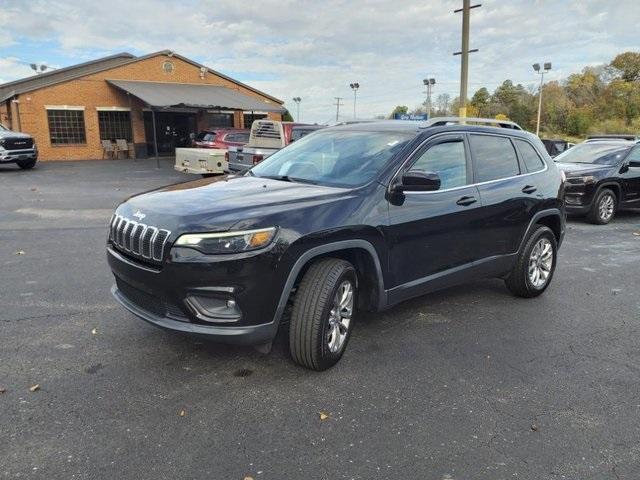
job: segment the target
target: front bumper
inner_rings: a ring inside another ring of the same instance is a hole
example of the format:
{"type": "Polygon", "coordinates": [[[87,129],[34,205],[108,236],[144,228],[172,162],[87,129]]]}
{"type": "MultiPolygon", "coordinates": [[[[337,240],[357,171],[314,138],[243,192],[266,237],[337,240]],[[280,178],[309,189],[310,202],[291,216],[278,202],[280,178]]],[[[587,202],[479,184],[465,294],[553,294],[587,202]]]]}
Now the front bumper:
{"type": "Polygon", "coordinates": [[[112,294],[121,305],[137,316],[154,325],[167,330],[206,337],[216,342],[245,345],[267,343],[275,337],[279,323],[276,313],[281,291],[274,287],[280,283],[270,261],[269,254],[224,261],[182,263],[166,261],[161,268],[139,264],[108,245],[107,252],[108,262],[116,279],[116,284],[112,288],[112,294]],[[213,313],[207,316],[199,309],[207,300],[224,304],[231,300],[237,315],[229,315],[229,309],[212,309],[213,313]]]}
{"type": "Polygon", "coordinates": [[[580,215],[588,213],[590,209],[597,189],[595,183],[585,184],[567,182],[565,185],[564,198],[565,207],[567,214],[574,215],[580,215]]]}
{"type": "Polygon", "coordinates": [[[37,150],[33,149],[19,150],[5,150],[1,149],[0,152],[0,163],[14,163],[20,161],[37,160],[37,150]]]}

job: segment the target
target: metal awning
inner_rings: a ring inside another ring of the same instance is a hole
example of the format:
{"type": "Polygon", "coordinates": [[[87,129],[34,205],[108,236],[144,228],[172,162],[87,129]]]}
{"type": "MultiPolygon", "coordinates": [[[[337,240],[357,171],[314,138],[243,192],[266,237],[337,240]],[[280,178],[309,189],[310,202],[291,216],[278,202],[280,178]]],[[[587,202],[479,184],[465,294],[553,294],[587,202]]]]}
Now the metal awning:
{"type": "Polygon", "coordinates": [[[177,107],[184,107],[214,109],[228,109],[250,111],[285,112],[285,110],[281,105],[269,100],[261,100],[242,93],[236,90],[222,86],[195,84],[188,84],[164,82],[131,81],[125,80],[107,80],[108,83],[133,95],[152,107],[160,108],[177,107]]]}

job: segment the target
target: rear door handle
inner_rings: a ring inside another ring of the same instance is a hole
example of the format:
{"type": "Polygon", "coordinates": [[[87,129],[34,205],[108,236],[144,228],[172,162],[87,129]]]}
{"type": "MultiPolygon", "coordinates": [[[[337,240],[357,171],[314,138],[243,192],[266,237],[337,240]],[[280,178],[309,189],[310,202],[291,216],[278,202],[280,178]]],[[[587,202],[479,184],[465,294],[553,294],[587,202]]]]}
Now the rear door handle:
{"type": "Polygon", "coordinates": [[[537,189],[535,186],[528,185],[524,187],[523,186],[522,192],[527,194],[531,194],[537,191],[537,189]]]}
{"type": "Polygon", "coordinates": [[[463,196],[455,203],[458,205],[463,206],[467,206],[477,202],[477,199],[473,196],[463,196]]]}

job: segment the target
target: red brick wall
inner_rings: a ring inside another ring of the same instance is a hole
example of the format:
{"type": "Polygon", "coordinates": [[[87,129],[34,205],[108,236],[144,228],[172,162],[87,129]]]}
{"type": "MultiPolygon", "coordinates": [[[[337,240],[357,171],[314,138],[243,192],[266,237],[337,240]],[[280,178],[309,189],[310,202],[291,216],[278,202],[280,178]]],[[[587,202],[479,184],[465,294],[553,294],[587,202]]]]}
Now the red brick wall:
{"type": "MultiPolygon", "coordinates": [[[[129,100],[125,93],[107,83],[105,79],[138,80],[219,85],[235,89],[247,95],[262,99],[266,98],[250,90],[209,72],[205,73],[205,78],[200,78],[200,68],[178,58],[159,55],[154,57],[73,80],[20,95],[19,100],[21,130],[35,137],[42,160],[69,160],[98,159],[102,158],[102,149],[100,144],[97,107],[130,107],[129,100]],[[51,145],[45,105],[56,105],[83,106],[86,135],[86,145],[51,145]],[[167,74],[161,66],[168,60],[174,64],[173,72],[167,74]]],[[[145,143],[144,126],[142,113],[143,103],[132,96],[131,115],[133,125],[134,143],[145,143]]],[[[242,113],[237,111],[234,117],[236,127],[242,127],[242,113]]],[[[281,119],[281,114],[269,114],[270,118],[281,119]]],[[[1,119],[4,111],[0,109],[1,119]]]]}

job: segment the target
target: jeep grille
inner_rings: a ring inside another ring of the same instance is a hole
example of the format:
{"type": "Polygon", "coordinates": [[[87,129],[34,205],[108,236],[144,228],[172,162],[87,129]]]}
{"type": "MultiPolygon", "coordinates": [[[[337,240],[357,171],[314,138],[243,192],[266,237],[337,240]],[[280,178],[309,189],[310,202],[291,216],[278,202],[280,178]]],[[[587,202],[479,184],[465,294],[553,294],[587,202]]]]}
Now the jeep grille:
{"type": "Polygon", "coordinates": [[[167,230],[148,225],[131,220],[119,215],[114,215],[111,221],[109,237],[110,241],[120,250],[141,258],[158,262],[162,261],[167,241],[171,232],[167,230]]]}

